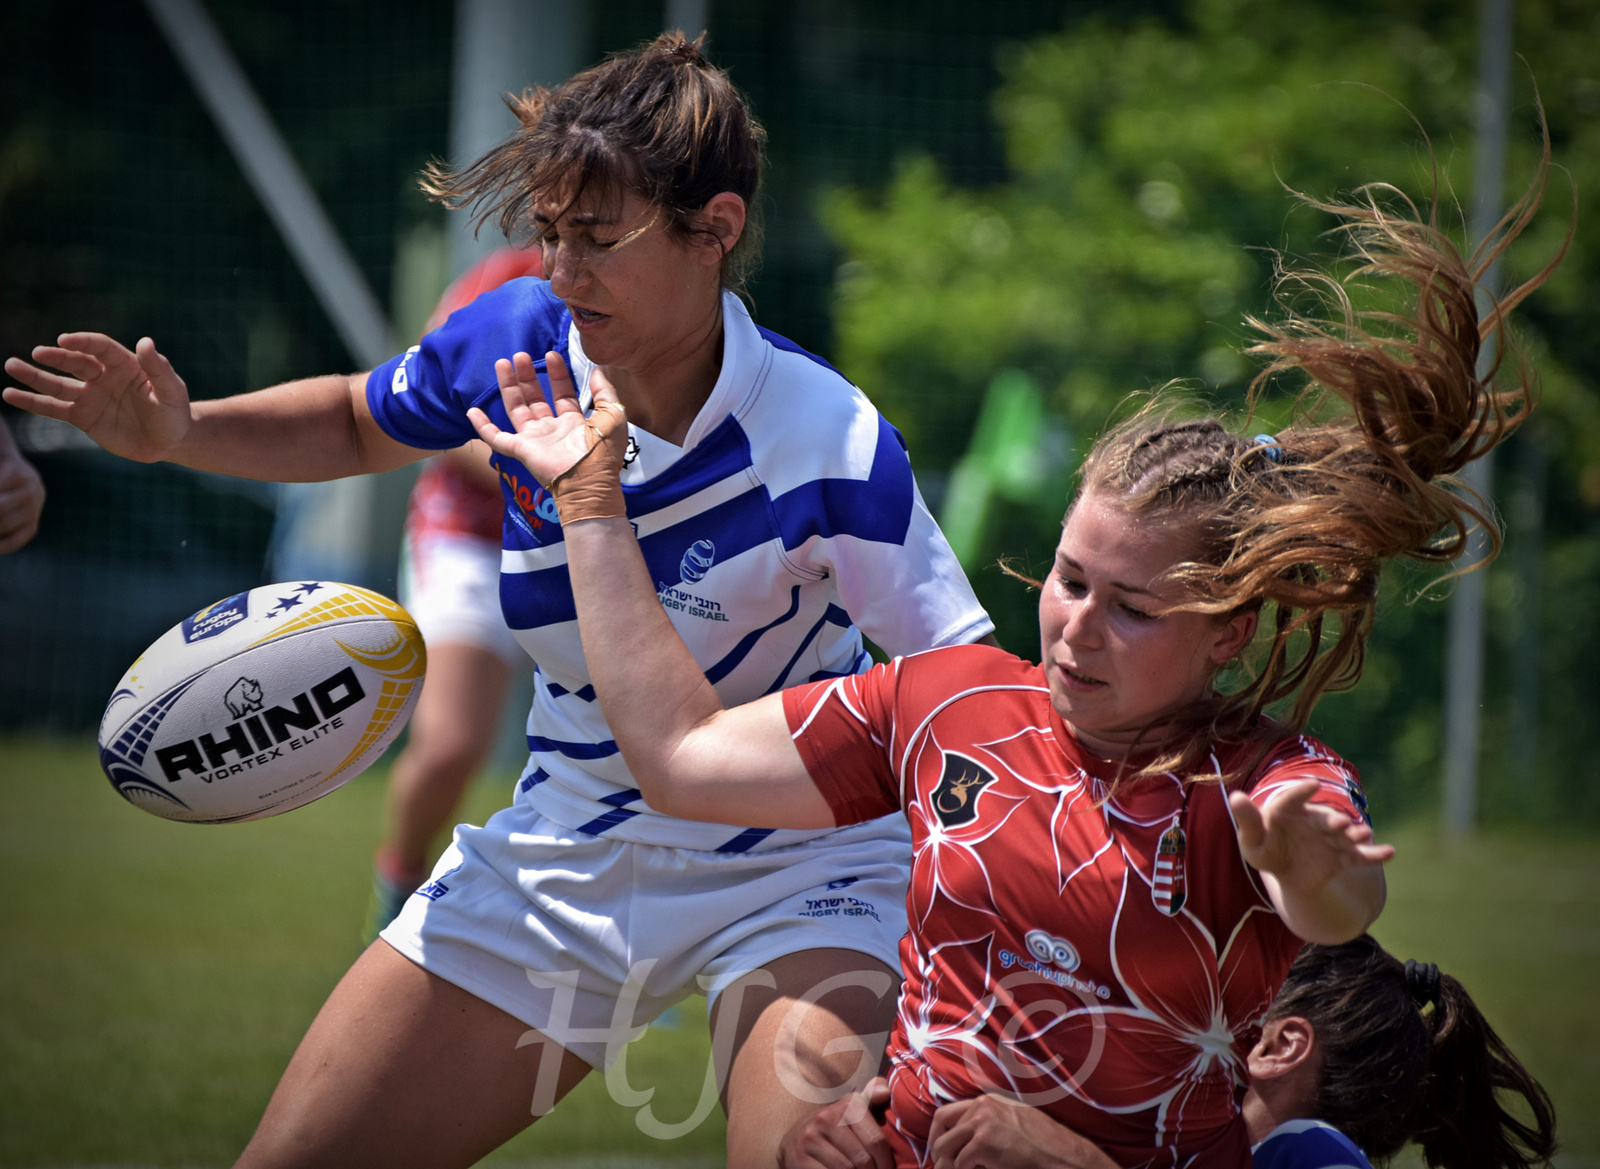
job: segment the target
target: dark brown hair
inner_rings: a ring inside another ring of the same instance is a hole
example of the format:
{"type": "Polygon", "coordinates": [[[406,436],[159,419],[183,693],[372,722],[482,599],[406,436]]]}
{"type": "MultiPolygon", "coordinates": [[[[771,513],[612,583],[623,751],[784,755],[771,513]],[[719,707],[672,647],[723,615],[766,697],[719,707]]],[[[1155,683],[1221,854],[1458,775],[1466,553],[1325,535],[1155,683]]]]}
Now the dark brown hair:
{"type": "Polygon", "coordinates": [[[1304,201],[1336,218],[1358,261],[1343,281],[1319,272],[1280,272],[1281,321],[1248,321],[1263,337],[1246,351],[1267,363],[1250,388],[1252,402],[1281,377],[1301,381],[1296,422],[1262,443],[1234,434],[1219,420],[1179,421],[1161,400],[1100,438],[1082,466],[1077,499],[1092,492],[1141,519],[1178,524],[1196,536],[1195,558],[1166,573],[1188,599],[1177,607],[1227,617],[1245,610],[1261,612],[1263,635],[1240,663],[1243,684],[1176,714],[1166,749],[1140,773],[1193,772],[1218,740],[1245,743],[1253,766],[1278,738],[1301,731],[1323,692],[1352,686],[1361,674],[1383,564],[1398,556],[1446,565],[1464,552],[1472,525],[1482,526],[1497,551],[1499,534],[1483,503],[1454,475],[1503,440],[1525,419],[1534,402],[1530,373],[1521,361],[1496,384],[1500,354],[1481,378],[1476,368],[1481,346],[1504,327],[1508,312],[1548,277],[1562,256],[1496,302],[1481,285],[1487,270],[1534,217],[1548,180],[1549,139],[1531,187],[1471,256],[1464,256],[1439,224],[1437,194],[1425,217],[1393,188],[1375,184],[1345,202],[1304,201]],[[1345,283],[1370,280],[1395,287],[1406,297],[1406,311],[1357,311],[1345,283]],[[1310,316],[1288,306],[1287,292],[1313,293],[1322,309],[1310,316]]]}
{"type": "Polygon", "coordinates": [[[701,38],[691,42],[680,32],[667,32],[638,49],[616,55],[553,88],[538,88],[506,101],[521,125],[510,138],[458,172],[433,162],[424,171],[422,190],[452,209],[470,209],[478,225],[493,217],[509,239],[529,231],[532,204],[558,190],[575,200],[591,183],[608,191],[634,190],[662,212],[668,230],[683,239],[695,233],[694,217],[714,195],[727,191],[739,195],[748,207],[745,231],[723,260],[723,286],[741,292],[761,247],[758,203],[764,135],[738,89],[701,54],[701,38]]]}
{"type": "Polygon", "coordinates": [[[1367,934],[1340,946],[1304,945],[1267,1015],[1268,1021],[1297,1015],[1313,1026],[1320,1063],[1315,1116],[1339,1129],[1373,1159],[1388,1158],[1413,1139],[1433,1169],[1521,1169],[1548,1162],[1555,1149],[1553,1106],[1547,1094],[1493,1030],[1460,982],[1434,967],[1400,963],[1367,934]],[[1518,1120],[1502,1103],[1501,1093],[1520,1097],[1533,1121],[1518,1120]]]}

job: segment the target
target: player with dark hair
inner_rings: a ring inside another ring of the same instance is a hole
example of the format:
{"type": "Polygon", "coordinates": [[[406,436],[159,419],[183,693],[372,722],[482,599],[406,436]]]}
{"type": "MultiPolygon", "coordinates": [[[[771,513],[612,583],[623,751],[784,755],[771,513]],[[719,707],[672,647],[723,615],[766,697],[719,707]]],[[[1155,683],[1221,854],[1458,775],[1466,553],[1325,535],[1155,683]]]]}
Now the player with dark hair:
{"type": "Polygon", "coordinates": [[[774,826],[843,826],[901,809],[911,824],[914,853],[885,1128],[897,1167],[926,1164],[940,1108],[998,1092],[1040,1109],[1128,1166],[1240,1166],[1250,1145],[1236,1095],[1259,1026],[1303,941],[1337,944],[1361,935],[1382,910],[1387,846],[1375,845],[1354,771],[1302,729],[1319,695],[1358,678],[1383,566],[1396,555],[1447,563],[1463,550],[1470,524],[1491,522],[1456,490],[1453,474],[1508,436],[1532,406],[1525,378],[1492,385],[1474,372],[1479,348],[1550,267],[1479,317],[1477,278],[1533,217],[1549,161],[1539,179],[1491,243],[1469,261],[1437,226],[1378,200],[1322,206],[1343,222],[1363,261],[1358,278],[1389,279],[1413,296],[1410,314],[1357,314],[1336,281],[1306,277],[1336,298],[1332,324],[1292,313],[1253,347],[1268,371],[1311,380],[1304,420],[1274,435],[1238,436],[1217,420],[1183,421],[1149,410],[1102,437],[1087,457],[1040,600],[1041,666],[980,645],[945,648],[728,708],[666,625],[618,485],[626,404],[604,391],[587,413],[560,375],[553,409],[538,392],[527,353],[497,365],[510,429],[475,411],[481,437],[553,486],[592,678],[622,752],[651,805],[682,818],[730,816],[774,826]]]}
{"type": "MultiPolygon", "coordinates": [[[[475,438],[469,408],[509,425],[497,386],[495,359],[532,351],[573,372],[583,402],[605,385],[631,414],[619,455],[626,512],[649,558],[652,604],[693,652],[695,676],[732,703],[870,666],[862,633],[894,654],[974,641],[993,629],[917,491],[900,437],[836,370],[754,323],[735,293],[753,257],[762,136],[737,89],[676,32],[513,103],[522,128],[462,174],[431,171],[429,189],[538,241],[548,282],[520,278],[481,296],[410,350],[366,374],[307,379],[251,394],[196,403],[148,337],[132,353],[100,334],[68,334],[33,357],[59,374],[12,358],[7,401],[78,425],[116,454],[292,482],[384,470],[475,438]]],[[[711,997],[715,1079],[727,1111],[730,1166],[772,1164],[781,1134],[824,1099],[873,1075],[892,1016],[910,845],[902,818],[790,830],[672,818],[647,807],[595,699],[576,623],[563,526],[547,490],[503,451],[494,457],[504,496],[500,597],[510,629],[537,664],[526,764],[513,804],[482,827],[462,826],[427,882],[334,990],[287,1069],[241,1165],[469,1165],[531,1123],[666,1007],[693,992],[711,997]]]]}
{"type": "Polygon", "coordinates": [[[1250,1058],[1251,1091],[1242,1105],[1255,1142],[1255,1169],[1322,1169],[1348,1165],[1368,1169],[1368,1159],[1383,1161],[1414,1140],[1432,1169],[1524,1169],[1548,1163],[1555,1150],[1555,1114],[1548,1095],[1497,1035],[1461,983],[1432,964],[1399,961],[1366,935],[1340,946],[1307,945],[1296,958],[1250,1058]],[[1532,1123],[1520,1120],[1502,1103],[1501,1093],[1520,1098],[1532,1123]]]}
{"type": "MultiPolygon", "coordinates": [[[[1345,944],[1303,946],[1267,1015],[1260,1037],[1245,1059],[1249,1083],[1240,1107],[1252,1144],[1253,1169],[1371,1169],[1414,1140],[1431,1169],[1527,1169],[1548,1163],[1555,1150],[1555,1117],[1549,1096],[1492,1029],[1462,984],[1431,964],[1394,959],[1368,934],[1345,944]],[[1519,1120],[1502,1098],[1519,1098],[1532,1123],[1519,1120]]],[[[1041,1112],[1000,1096],[990,1095],[943,1106],[935,1114],[928,1149],[933,1165],[993,1169],[1108,1169],[1116,1163],[1089,1142],[1041,1112]]],[[[779,1158],[781,1169],[893,1169],[887,1139],[870,1113],[888,1101],[888,1085],[879,1078],[854,1097],[827,1107],[788,1134],[779,1158]]]]}

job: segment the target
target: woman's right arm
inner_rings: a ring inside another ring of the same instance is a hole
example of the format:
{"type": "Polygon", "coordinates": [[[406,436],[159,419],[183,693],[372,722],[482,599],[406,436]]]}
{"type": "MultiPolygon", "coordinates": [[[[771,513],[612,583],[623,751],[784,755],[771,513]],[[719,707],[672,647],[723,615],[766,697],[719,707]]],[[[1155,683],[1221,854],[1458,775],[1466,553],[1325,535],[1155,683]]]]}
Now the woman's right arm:
{"type": "Polygon", "coordinates": [[[596,401],[592,420],[585,418],[559,354],[547,355],[555,409],[546,404],[527,354],[495,366],[513,432],[502,431],[476,408],[469,413],[483,440],[500,453],[517,459],[545,484],[555,484],[569,575],[589,673],[609,726],[648,805],[679,818],[777,828],[833,827],[834,815],[808,773],[789,731],[781,693],[727,710],[670,621],[660,601],[622,501],[619,474],[627,433],[614,393],[599,371],[590,379],[596,401]]]}
{"type": "Polygon", "coordinates": [[[191,403],[184,383],[148,337],[141,340],[134,352],[100,333],[63,334],[58,345],[37,347],[32,355],[37,365],[10,357],[4,370],[29,389],[6,388],[3,398],[14,406],[77,426],[108,451],[139,462],[170,461],[201,470],[272,481],[305,482],[394,469],[430,453],[401,443],[387,435],[373,418],[365,396],[366,373],[302,379],[258,392],[191,403]]]}
{"type": "Polygon", "coordinates": [[[648,805],[678,818],[776,828],[834,827],[833,812],[813,782],[792,739],[780,692],[727,710],[671,623],[656,593],[630,522],[624,516],[563,523],[570,575],[589,673],[608,723],[648,805]]]}

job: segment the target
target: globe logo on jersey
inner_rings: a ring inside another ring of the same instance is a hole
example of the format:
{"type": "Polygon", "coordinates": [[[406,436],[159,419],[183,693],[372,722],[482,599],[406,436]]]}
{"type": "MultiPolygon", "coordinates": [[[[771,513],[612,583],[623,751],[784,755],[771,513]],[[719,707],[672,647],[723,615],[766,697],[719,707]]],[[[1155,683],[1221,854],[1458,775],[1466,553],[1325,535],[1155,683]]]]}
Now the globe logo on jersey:
{"type": "Polygon", "coordinates": [[[714,543],[708,539],[701,539],[693,543],[685,553],[680,564],[680,576],[684,583],[697,583],[702,580],[713,564],[715,555],[714,543]]]}

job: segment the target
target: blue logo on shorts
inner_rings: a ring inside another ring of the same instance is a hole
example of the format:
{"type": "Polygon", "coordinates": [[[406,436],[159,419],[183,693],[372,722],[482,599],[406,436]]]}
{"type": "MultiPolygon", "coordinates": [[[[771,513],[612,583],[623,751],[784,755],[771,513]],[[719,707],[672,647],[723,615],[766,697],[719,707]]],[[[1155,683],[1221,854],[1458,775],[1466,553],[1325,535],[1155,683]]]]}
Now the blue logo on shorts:
{"type": "Polygon", "coordinates": [[[701,539],[692,544],[685,553],[680,564],[680,575],[683,582],[696,583],[703,579],[713,563],[715,555],[714,543],[708,539],[701,539]]]}
{"type": "Polygon", "coordinates": [[[444,882],[444,878],[449,877],[460,871],[463,866],[458,864],[436,878],[432,879],[415,891],[414,895],[422,896],[431,901],[436,901],[442,897],[450,891],[450,887],[444,882]]]}

